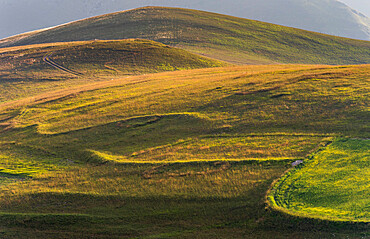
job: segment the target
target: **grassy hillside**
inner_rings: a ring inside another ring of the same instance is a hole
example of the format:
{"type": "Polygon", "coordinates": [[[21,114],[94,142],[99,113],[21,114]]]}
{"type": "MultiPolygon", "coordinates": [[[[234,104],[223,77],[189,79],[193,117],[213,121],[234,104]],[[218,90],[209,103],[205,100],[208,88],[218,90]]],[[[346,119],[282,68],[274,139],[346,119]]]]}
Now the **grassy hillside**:
{"type": "Polygon", "coordinates": [[[227,64],[221,62],[189,53],[183,50],[166,46],[160,43],[147,40],[134,40],[105,41],[93,41],[36,45],[20,47],[6,48],[0,50],[0,101],[8,101],[37,94],[43,91],[48,91],[59,88],[67,88],[73,85],[83,84],[129,75],[137,75],[156,72],[201,68],[225,66],[227,64]]]}
{"type": "Polygon", "coordinates": [[[334,220],[348,220],[370,222],[370,211],[366,210],[370,202],[369,196],[370,192],[368,179],[370,178],[369,160],[370,156],[369,152],[370,144],[369,140],[349,140],[347,139],[334,142],[324,150],[319,152],[311,157],[305,164],[293,170],[283,177],[275,186],[270,199],[274,205],[284,211],[297,215],[315,217],[334,220]]]}
{"type": "Polygon", "coordinates": [[[0,49],[0,237],[5,238],[294,238],[367,238],[369,230],[369,213],[367,196],[368,160],[368,142],[363,138],[369,138],[369,65],[338,66],[316,65],[288,65],[230,66],[226,63],[190,53],[167,45],[177,46],[201,54],[237,63],[312,62],[329,64],[370,62],[370,42],[338,38],[275,25],[198,11],[168,8],[143,8],[94,18],[14,38],[13,44],[41,43],[0,49]],[[275,211],[266,206],[266,193],[271,186],[299,158],[305,163],[290,171],[276,184],[269,197],[275,211]],[[163,43],[146,40],[98,40],[137,37],[157,40],[163,43]],[[353,138],[344,141],[337,138],[353,138]]]}
{"type": "MultiPolygon", "coordinates": [[[[92,238],[314,238],[332,238],[334,233],[338,238],[360,238],[368,235],[368,224],[332,222],[293,217],[265,209],[265,195],[272,182],[290,167],[291,162],[306,157],[340,136],[369,138],[368,85],[369,66],[272,65],[268,66],[247,66],[201,69],[133,76],[44,93],[36,96],[0,104],[0,213],[2,233],[9,238],[92,238]]],[[[368,213],[366,204],[359,201],[357,210],[368,213]]],[[[345,200],[347,196],[338,192],[337,197],[345,200]]],[[[357,166],[348,160],[347,167],[357,166]]],[[[365,162],[363,170],[369,166],[365,162]]]]}
{"type": "Polygon", "coordinates": [[[291,28],[250,20],[200,11],[171,8],[148,7],[100,16],[75,22],[47,30],[11,37],[0,41],[0,47],[4,47],[52,42],[89,40],[100,39],[108,39],[143,38],[158,41],[168,45],[177,46],[190,51],[226,61],[243,64],[266,64],[275,62],[286,63],[342,64],[363,64],[370,63],[370,42],[342,38],[291,28]]]}
{"type": "Polygon", "coordinates": [[[292,132],[333,133],[354,136],[368,136],[367,116],[367,93],[369,89],[368,79],[369,65],[332,67],[303,65],[303,66],[290,65],[276,66],[265,66],[205,69],[131,77],[66,90],[58,93],[50,92],[33,99],[12,103],[8,106],[16,116],[12,121],[18,128],[37,124],[38,132],[48,134],[66,132],[137,117],[179,114],[189,114],[201,119],[208,119],[212,122],[221,122],[229,132],[252,132],[257,130],[261,132],[279,132],[280,130],[292,132]]]}

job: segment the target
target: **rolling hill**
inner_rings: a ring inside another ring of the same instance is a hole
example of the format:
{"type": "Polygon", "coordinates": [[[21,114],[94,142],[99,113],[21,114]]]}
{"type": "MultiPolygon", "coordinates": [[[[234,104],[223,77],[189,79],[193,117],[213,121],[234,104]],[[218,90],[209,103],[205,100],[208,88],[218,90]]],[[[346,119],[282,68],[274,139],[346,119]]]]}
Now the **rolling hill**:
{"type": "Polygon", "coordinates": [[[370,42],[354,40],[336,37],[255,21],[217,14],[193,10],[170,8],[147,7],[95,17],[52,28],[7,38],[0,41],[0,47],[4,47],[55,42],[80,41],[99,39],[106,40],[132,38],[140,38],[158,41],[165,44],[182,48],[192,52],[234,63],[247,64],[286,63],[324,64],[363,64],[370,63],[370,42]]]}
{"type": "Polygon", "coordinates": [[[369,42],[341,38],[249,20],[193,10],[149,7],[87,19],[51,29],[39,31],[2,41],[10,47],[0,49],[0,237],[20,239],[53,238],[57,239],[112,238],[266,238],[287,239],[346,238],[350,239],[367,238],[369,230],[369,156],[369,76],[370,68],[369,61],[369,42]],[[272,63],[317,62],[328,64],[352,63],[357,65],[272,64],[272,63]],[[264,64],[238,66],[199,55],[201,54],[231,62],[264,64]],[[146,39],[113,39],[138,37],[146,39]],[[301,159],[297,167],[291,165],[301,159]]]}
{"type": "Polygon", "coordinates": [[[338,141],[340,137],[369,138],[368,85],[369,66],[277,65],[238,66],[165,72],[135,76],[45,92],[34,96],[0,104],[0,223],[2,234],[7,238],[184,238],[257,238],[330,238],[333,234],[352,239],[364,237],[368,231],[367,182],[363,177],[351,177],[351,184],[346,184],[345,191],[339,184],[325,195],[337,200],[325,200],[318,195],[310,198],[310,194],[326,189],[328,182],[341,180],[341,175],[353,175],[360,167],[365,178],[368,171],[367,159],[360,160],[352,157],[340,159],[338,155],[357,154],[368,146],[367,140],[359,144],[356,140],[338,141]],[[319,220],[286,215],[266,208],[264,198],[272,182],[280,177],[296,159],[303,159],[306,166],[295,170],[309,170],[311,180],[296,181],[296,190],[278,191],[276,195],[292,195],[287,202],[296,211],[309,210],[309,218],[341,205],[334,216],[340,221],[319,220]],[[359,201],[350,201],[352,206],[348,207],[348,193],[355,192],[359,201]],[[319,156],[327,158],[327,164],[316,165],[319,156]],[[321,210],[313,210],[312,202],[321,210]]]}
{"type": "Polygon", "coordinates": [[[44,0],[32,0],[32,2],[25,0],[2,0],[0,3],[0,38],[6,37],[21,33],[46,27],[50,27],[75,20],[108,13],[146,6],[157,6],[178,7],[208,11],[272,23],[277,24],[344,37],[366,40],[370,40],[370,19],[364,15],[370,16],[369,7],[364,4],[357,9],[352,9],[341,2],[336,0],[312,0],[308,1],[302,0],[235,0],[231,1],[221,0],[205,0],[201,1],[193,0],[182,1],[176,0],[127,0],[123,1],[109,0],[56,0],[52,1],[44,0]],[[359,9],[362,13],[355,11],[359,9]],[[59,13],[63,10],[63,14],[59,13]]]}
{"type": "Polygon", "coordinates": [[[370,19],[363,14],[357,11],[363,9],[352,9],[340,1],[334,0],[312,0],[308,1],[304,0],[243,0],[229,1],[225,0],[207,1],[186,1],[186,3],[175,3],[170,0],[163,4],[167,6],[174,6],[198,9],[221,13],[230,15],[287,26],[338,36],[366,40],[370,40],[370,19]]]}
{"type": "Polygon", "coordinates": [[[180,49],[171,47],[155,42],[147,40],[138,40],[131,39],[127,40],[105,41],[91,41],[67,43],[44,44],[0,49],[0,90],[0,102],[13,100],[18,98],[27,97],[54,89],[61,88],[70,87],[74,85],[91,83],[103,80],[132,75],[136,75],[159,72],[202,68],[226,66],[227,64],[218,61],[192,54],[180,49]]]}

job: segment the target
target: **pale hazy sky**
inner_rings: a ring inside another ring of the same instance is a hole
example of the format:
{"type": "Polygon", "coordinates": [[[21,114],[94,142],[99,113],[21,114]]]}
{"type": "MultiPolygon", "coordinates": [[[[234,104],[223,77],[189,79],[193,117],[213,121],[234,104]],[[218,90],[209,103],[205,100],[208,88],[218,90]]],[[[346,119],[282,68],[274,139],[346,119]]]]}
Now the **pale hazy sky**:
{"type": "Polygon", "coordinates": [[[338,0],[346,4],[352,8],[364,14],[369,17],[370,17],[370,0],[338,0]]]}

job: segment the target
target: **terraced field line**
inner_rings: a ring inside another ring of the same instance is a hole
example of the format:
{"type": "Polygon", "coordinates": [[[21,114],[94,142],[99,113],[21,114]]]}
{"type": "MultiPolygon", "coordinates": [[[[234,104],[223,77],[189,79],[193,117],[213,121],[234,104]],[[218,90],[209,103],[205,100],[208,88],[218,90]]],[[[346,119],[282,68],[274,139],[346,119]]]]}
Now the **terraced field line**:
{"type": "Polygon", "coordinates": [[[82,73],[68,69],[56,63],[52,60],[51,61],[50,56],[54,53],[50,53],[46,54],[43,58],[43,61],[48,64],[58,69],[63,71],[74,75],[79,76],[83,75],[82,73]]]}

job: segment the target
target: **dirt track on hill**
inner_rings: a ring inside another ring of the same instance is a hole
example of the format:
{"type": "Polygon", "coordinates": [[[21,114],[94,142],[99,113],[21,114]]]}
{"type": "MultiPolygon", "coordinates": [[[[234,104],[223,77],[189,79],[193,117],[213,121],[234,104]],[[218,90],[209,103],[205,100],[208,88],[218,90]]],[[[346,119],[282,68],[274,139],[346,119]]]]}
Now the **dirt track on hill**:
{"type": "Polygon", "coordinates": [[[51,61],[50,56],[54,53],[50,53],[46,54],[43,58],[43,61],[48,64],[60,70],[74,75],[79,76],[83,75],[82,73],[68,69],[56,63],[52,60],[51,61]]]}

